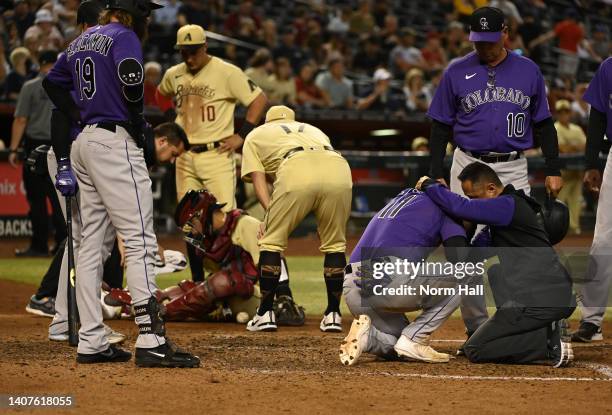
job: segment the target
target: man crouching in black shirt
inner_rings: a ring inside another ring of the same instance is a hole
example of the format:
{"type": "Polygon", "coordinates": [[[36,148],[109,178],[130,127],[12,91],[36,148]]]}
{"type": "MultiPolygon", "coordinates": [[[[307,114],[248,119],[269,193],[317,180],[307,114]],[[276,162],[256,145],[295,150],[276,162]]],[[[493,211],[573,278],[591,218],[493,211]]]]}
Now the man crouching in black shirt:
{"type": "Polygon", "coordinates": [[[576,305],[569,274],[560,261],[550,242],[539,214],[542,208],[536,201],[511,185],[503,186],[495,171],[485,164],[476,162],[465,167],[458,177],[461,182],[464,193],[469,199],[453,193],[435,180],[426,177],[420,178],[417,188],[425,192],[444,212],[453,217],[489,226],[491,248],[486,256],[498,255],[499,263],[493,273],[489,272],[489,279],[497,307],[496,313],[478,328],[463,346],[463,351],[471,362],[522,363],[545,361],[556,367],[567,366],[574,359],[571,344],[561,333],[560,320],[570,317],[576,305]]]}

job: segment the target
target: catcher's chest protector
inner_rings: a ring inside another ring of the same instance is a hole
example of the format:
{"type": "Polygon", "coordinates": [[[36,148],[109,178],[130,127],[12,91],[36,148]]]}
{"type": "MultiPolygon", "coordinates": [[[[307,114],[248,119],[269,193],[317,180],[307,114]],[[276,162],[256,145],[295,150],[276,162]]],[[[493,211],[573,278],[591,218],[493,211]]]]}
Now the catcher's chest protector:
{"type": "Polygon", "coordinates": [[[216,263],[223,263],[229,260],[228,256],[232,245],[231,236],[237,225],[239,219],[244,213],[242,210],[236,209],[227,213],[224,225],[220,230],[212,242],[210,247],[207,247],[205,256],[216,263]]]}

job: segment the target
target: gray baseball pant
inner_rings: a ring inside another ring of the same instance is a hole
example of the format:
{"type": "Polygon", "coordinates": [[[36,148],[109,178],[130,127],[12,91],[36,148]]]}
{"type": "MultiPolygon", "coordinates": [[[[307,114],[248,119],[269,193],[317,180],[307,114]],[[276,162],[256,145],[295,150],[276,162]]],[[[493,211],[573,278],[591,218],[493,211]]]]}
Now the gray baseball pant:
{"type": "Polygon", "coordinates": [[[419,291],[419,286],[427,284],[431,287],[441,288],[456,287],[456,281],[452,282],[438,278],[430,278],[418,277],[414,279],[404,276],[394,276],[389,284],[384,286],[388,288],[397,288],[403,285],[416,287],[416,295],[371,295],[365,298],[359,285],[361,282],[360,263],[351,264],[353,272],[345,274],[343,286],[343,295],[348,308],[354,316],[368,315],[372,322],[371,328],[368,336],[368,344],[364,351],[381,357],[390,356],[393,352],[393,348],[401,335],[415,342],[428,345],[428,340],[431,334],[440,327],[457,308],[460,302],[460,295],[422,295],[419,291]],[[411,324],[403,313],[421,310],[423,311],[411,324]]]}
{"type": "MultiPolygon", "coordinates": [[[[55,314],[49,327],[49,335],[60,335],[68,332],[68,315],[67,294],[68,272],[68,252],[65,248],[62,260],[55,304],[55,314]]],[[[79,200],[80,194],[78,190],[76,194],[72,199],[72,231],[74,258],[76,265],[78,256],[81,239],[81,223],[80,204],[79,200]]],[[[107,232],[104,243],[102,247],[101,258],[103,263],[109,255],[116,236],[114,230],[111,226],[107,232]]],[[[53,149],[50,149],[47,155],[47,161],[48,171],[52,181],[55,182],[55,176],[57,173],[57,161],[53,149]]],[[[57,189],[56,191],[65,220],[66,218],[66,199],[57,189]]]]}
{"type": "MultiPolygon", "coordinates": [[[[497,173],[503,185],[513,184],[516,189],[522,189],[528,196],[530,193],[530,186],[528,180],[527,159],[523,157],[512,161],[495,163],[486,163],[467,154],[457,148],[454,152],[453,160],[450,173],[450,190],[465,197],[458,176],[463,169],[468,165],[474,162],[480,162],[488,165],[497,173]]],[[[488,319],[488,313],[484,296],[470,296],[464,295],[461,299],[461,312],[463,320],[469,333],[473,333],[483,323],[488,319]]],[[[482,226],[478,226],[476,235],[482,228],[482,226]]]]}
{"type": "Polygon", "coordinates": [[[601,327],[606,310],[612,281],[612,214],[611,210],[612,204],[612,151],[608,155],[599,197],[594,234],[585,281],[582,286],[579,298],[579,303],[583,322],[591,323],[601,327]]]}
{"type": "MultiPolygon", "coordinates": [[[[72,146],[71,153],[72,164],[79,184],[81,205],[82,235],[76,271],[77,302],[81,323],[78,353],[91,354],[103,351],[109,346],[104,332],[103,317],[99,303],[103,271],[102,253],[100,248],[104,243],[109,228],[113,227],[124,241],[127,284],[135,306],[146,304],[157,289],[154,270],[155,256],[158,248],[153,226],[153,204],[151,184],[143,154],[126,130],[117,125],[115,133],[99,127],[94,124],[85,127],[72,146]]],[[[165,343],[164,337],[153,334],[139,334],[136,343],[136,348],[152,348],[165,343]]],[[[151,324],[150,315],[136,317],[136,325],[151,324]]]]}

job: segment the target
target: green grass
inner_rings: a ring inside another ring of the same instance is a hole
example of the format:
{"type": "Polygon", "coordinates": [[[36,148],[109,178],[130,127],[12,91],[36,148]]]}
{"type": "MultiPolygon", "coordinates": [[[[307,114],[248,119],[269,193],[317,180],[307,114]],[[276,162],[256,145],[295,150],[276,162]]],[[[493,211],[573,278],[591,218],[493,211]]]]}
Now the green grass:
{"type": "MultiPolygon", "coordinates": [[[[296,302],[304,307],[309,315],[319,315],[323,313],[327,302],[326,290],[322,272],[323,257],[315,257],[297,256],[288,258],[288,263],[290,275],[290,286],[293,292],[296,302]]],[[[0,259],[0,279],[15,281],[30,284],[37,286],[46,272],[51,259],[33,259],[0,259]]],[[[173,285],[182,280],[191,278],[190,271],[187,269],[180,272],[169,274],[164,274],[157,277],[157,283],[161,289],[173,285]]],[[[348,310],[343,303],[342,313],[348,315],[348,310]]]]}
{"type": "MultiPolygon", "coordinates": [[[[290,285],[297,303],[305,307],[307,314],[312,315],[321,315],[325,308],[327,301],[324,279],[322,273],[322,266],[323,258],[315,256],[293,256],[288,258],[288,262],[290,277],[290,285]]],[[[0,259],[0,279],[9,280],[30,284],[37,287],[50,264],[50,259],[0,259]]],[[[179,281],[190,278],[190,273],[188,269],[177,273],[158,275],[157,282],[161,289],[175,284],[179,281]]],[[[583,267],[583,258],[573,260],[579,269],[583,267]]],[[[343,314],[348,315],[348,310],[343,302],[342,307],[343,314]]],[[[608,307],[606,317],[612,317],[612,308],[608,307]]],[[[573,317],[578,318],[577,311],[573,317]]],[[[490,309],[490,314],[495,310],[490,309]]],[[[457,310],[455,316],[459,315],[457,310]]]]}

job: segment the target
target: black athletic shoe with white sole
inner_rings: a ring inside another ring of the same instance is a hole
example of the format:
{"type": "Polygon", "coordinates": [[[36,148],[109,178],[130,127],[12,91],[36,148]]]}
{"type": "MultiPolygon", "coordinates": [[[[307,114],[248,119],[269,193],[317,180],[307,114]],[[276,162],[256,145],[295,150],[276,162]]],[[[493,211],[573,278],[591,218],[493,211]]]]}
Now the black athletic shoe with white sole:
{"type": "Polygon", "coordinates": [[[569,366],[574,359],[574,356],[571,342],[567,335],[566,331],[567,323],[562,320],[558,321],[552,322],[548,330],[548,350],[549,358],[553,367],[557,368],[569,366]]]}
{"type": "Polygon", "coordinates": [[[131,353],[113,345],[110,345],[108,349],[102,352],[97,353],[93,354],[84,354],[78,353],[76,359],[77,363],[86,364],[103,363],[126,362],[130,360],[132,355],[131,353]]]}
{"type": "Polygon", "coordinates": [[[169,340],[166,338],[166,343],[160,346],[153,348],[136,348],[135,362],[138,367],[159,367],[172,368],[176,367],[183,368],[190,368],[199,367],[200,363],[200,358],[186,351],[181,349],[169,340]]]}
{"type": "Polygon", "coordinates": [[[55,314],[55,297],[45,297],[41,299],[37,299],[36,295],[32,295],[27,306],[26,307],[26,311],[32,314],[47,317],[53,318],[55,314]]]}
{"type": "Polygon", "coordinates": [[[578,330],[572,334],[571,340],[574,342],[581,342],[588,343],[594,341],[603,341],[603,335],[601,327],[589,322],[585,322],[580,324],[580,326],[578,330]]]}

